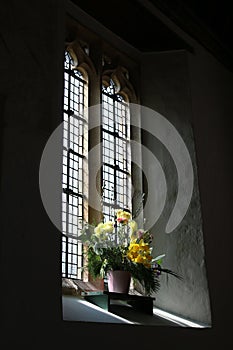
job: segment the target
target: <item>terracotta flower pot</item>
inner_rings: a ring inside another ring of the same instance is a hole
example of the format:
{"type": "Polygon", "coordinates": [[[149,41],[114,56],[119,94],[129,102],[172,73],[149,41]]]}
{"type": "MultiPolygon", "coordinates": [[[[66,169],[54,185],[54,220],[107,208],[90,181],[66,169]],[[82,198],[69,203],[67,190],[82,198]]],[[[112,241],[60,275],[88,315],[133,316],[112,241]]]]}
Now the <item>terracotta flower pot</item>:
{"type": "Polygon", "coordinates": [[[128,294],[130,285],[131,277],[131,276],[130,272],[126,271],[116,270],[114,271],[110,271],[108,274],[108,291],[110,292],[123,293],[128,294]]]}

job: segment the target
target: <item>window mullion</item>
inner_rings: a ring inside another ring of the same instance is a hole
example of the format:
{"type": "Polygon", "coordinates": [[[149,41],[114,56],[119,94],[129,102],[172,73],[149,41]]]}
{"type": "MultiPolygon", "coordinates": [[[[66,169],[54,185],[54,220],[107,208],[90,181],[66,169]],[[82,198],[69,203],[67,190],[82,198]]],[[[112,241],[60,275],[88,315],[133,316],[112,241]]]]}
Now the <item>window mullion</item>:
{"type": "MultiPolygon", "coordinates": [[[[68,262],[69,252],[68,250],[69,246],[69,195],[70,194],[66,193],[66,239],[65,258],[65,276],[68,277],[69,271],[69,266],[68,262]]],[[[69,161],[68,150],[70,146],[70,116],[68,113],[67,124],[67,154],[66,152],[67,160],[67,180],[66,187],[69,188],[69,161]]],[[[69,73],[67,73],[68,77],[68,111],[70,111],[70,92],[71,78],[69,73]]],[[[69,59],[69,71],[70,69],[71,63],[69,59]]]]}
{"type": "MultiPolygon", "coordinates": [[[[118,203],[117,202],[117,183],[116,179],[117,179],[116,173],[117,173],[116,167],[117,163],[116,158],[116,137],[114,137],[114,144],[113,148],[114,160],[114,207],[116,207],[118,203]]],[[[116,134],[116,125],[115,108],[115,102],[113,99],[113,132],[115,136],[116,134]]]]}

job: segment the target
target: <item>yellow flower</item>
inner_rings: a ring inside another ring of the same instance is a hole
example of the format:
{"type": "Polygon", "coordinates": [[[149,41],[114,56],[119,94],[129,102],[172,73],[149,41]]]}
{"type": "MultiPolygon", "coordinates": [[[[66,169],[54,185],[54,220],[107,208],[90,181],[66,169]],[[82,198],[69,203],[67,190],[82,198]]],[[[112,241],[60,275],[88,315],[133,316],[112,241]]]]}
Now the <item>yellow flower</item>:
{"type": "Polygon", "coordinates": [[[130,243],[128,251],[127,256],[130,260],[136,263],[141,263],[148,267],[150,267],[150,263],[152,259],[151,252],[151,250],[148,243],[146,243],[142,240],[141,239],[139,243],[134,243],[137,241],[135,240],[130,243]]]}
{"type": "Polygon", "coordinates": [[[109,221],[105,223],[104,222],[103,229],[106,233],[112,233],[114,228],[114,223],[110,221],[109,221]]]}
{"type": "Polygon", "coordinates": [[[97,225],[94,230],[95,233],[98,237],[100,234],[107,233],[112,233],[114,228],[114,223],[110,221],[109,221],[105,223],[102,223],[102,222],[97,225]]]}
{"type": "Polygon", "coordinates": [[[102,228],[104,224],[103,223],[99,223],[95,228],[94,231],[96,235],[98,235],[102,232],[102,228]]]}
{"type": "Polygon", "coordinates": [[[128,212],[120,209],[120,211],[119,209],[116,213],[117,220],[118,222],[123,224],[127,224],[131,217],[131,214],[128,212]]]}
{"type": "Polygon", "coordinates": [[[138,226],[136,222],[137,221],[131,220],[129,223],[130,231],[131,229],[131,234],[135,233],[135,231],[137,231],[138,226]]]}
{"type": "Polygon", "coordinates": [[[138,255],[135,259],[135,262],[140,263],[144,263],[144,257],[142,255],[138,255]]]}

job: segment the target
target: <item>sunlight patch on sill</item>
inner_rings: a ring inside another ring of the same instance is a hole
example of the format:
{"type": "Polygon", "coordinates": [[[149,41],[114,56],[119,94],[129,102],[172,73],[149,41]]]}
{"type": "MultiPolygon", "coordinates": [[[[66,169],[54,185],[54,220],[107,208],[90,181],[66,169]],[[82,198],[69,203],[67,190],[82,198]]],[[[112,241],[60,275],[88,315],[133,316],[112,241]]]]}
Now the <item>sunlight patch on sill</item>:
{"type": "Polygon", "coordinates": [[[154,307],[153,310],[153,314],[178,324],[179,325],[184,327],[203,328],[209,328],[212,326],[200,324],[186,319],[172,314],[170,313],[154,307]]]}

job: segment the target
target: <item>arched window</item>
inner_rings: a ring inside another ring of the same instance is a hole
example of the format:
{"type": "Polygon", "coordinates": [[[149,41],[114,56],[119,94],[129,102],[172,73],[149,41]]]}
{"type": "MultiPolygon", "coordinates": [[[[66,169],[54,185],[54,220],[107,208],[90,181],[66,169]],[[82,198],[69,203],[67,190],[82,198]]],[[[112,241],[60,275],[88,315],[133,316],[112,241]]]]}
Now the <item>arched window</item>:
{"type": "Polygon", "coordinates": [[[85,208],[87,181],[85,174],[87,170],[87,162],[86,158],[88,150],[87,144],[88,142],[87,132],[88,122],[85,110],[87,106],[87,77],[76,68],[76,58],[73,52],[65,51],[64,68],[64,99],[63,122],[63,168],[62,185],[63,189],[62,206],[62,227],[63,231],[62,240],[62,276],[65,277],[82,279],[83,255],[83,248],[82,243],[77,240],[77,233],[82,227],[82,223],[85,218],[85,208]]]}
{"type": "MultiPolygon", "coordinates": [[[[78,239],[85,222],[93,223],[100,220],[104,215],[104,220],[112,220],[115,208],[125,208],[132,209],[131,182],[130,122],[130,102],[134,92],[129,82],[127,69],[119,64],[107,64],[103,58],[105,54],[102,50],[97,50],[97,42],[93,39],[84,35],[87,32],[83,30],[80,34],[71,35],[67,43],[64,58],[63,149],[63,170],[62,185],[63,189],[62,202],[62,277],[83,281],[93,281],[86,268],[86,262],[85,245],[78,239]],[[93,160],[92,148],[99,144],[103,144],[98,149],[98,158],[100,166],[97,177],[92,176],[93,165],[96,161],[96,156],[93,160]],[[102,206],[96,209],[91,206],[96,192],[100,193],[103,187],[102,206]],[[94,124],[99,126],[92,129],[92,118],[98,118],[94,124]],[[91,106],[97,106],[94,112],[91,106]]],[[[77,30],[72,29],[71,33],[77,30]]]]}
{"type": "Polygon", "coordinates": [[[119,94],[119,88],[111,78],[108,85],[102,85],[102,140],[103,144],[102,151],[102,165],[103,193],[103,213],[106,221],[113,219],[115,208],[126,208],[131,211],[132,207],[131,198],[131,163],[130,140],[130,115],[129,104],[123,96],[119,94]]]}

